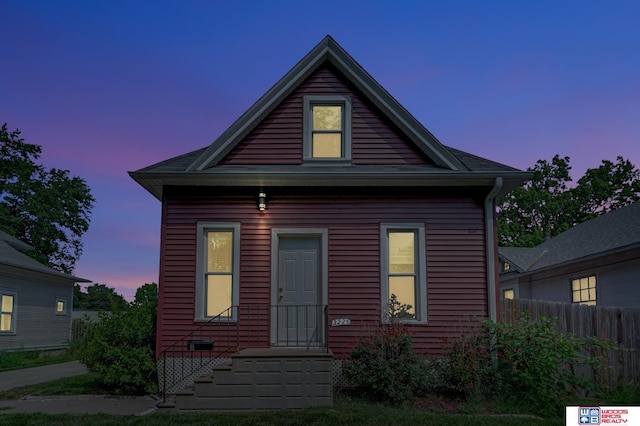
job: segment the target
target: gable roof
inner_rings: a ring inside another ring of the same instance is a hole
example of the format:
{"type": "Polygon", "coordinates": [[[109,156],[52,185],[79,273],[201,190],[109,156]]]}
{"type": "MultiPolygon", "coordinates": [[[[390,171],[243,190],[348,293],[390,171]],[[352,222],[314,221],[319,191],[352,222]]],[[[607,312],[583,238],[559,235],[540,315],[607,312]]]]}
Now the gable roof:
{"type": "Polygon", "coordinates": [[[493,186],[497,177],[503,178],[502,194],[508,192],[530,177],[530,173],[522,171],[454,149],[445,147],[378,83],[340,46],[330,36],[326,37],[317,45],[209,146],[129,173],[134,179],[160,200],[163,185],[255,185],[262,186],[275,185],[345,185],[345,180],[353,185],[407,185],[422,186],[426,185],[483,186],[493,186]],[[433,161],[431,165],[394,167],[366,166],[345,166],[316,168],[312,171],[296,166],[245,166],[220,164],[221,160],[316,70],[328,61],[332,65],[412,141],[422,153],[433,161]]]}
{"type": "Polygon", "coordinates": [[[439,166],[453,170],[465,169],[458,159],[442,146],[438,140],[412,116],[346,52],[331,36],[328,35],[319,43],[270,89],[212,144],[194,160],[187,170],[202,170],[215,165],[272,111],[278,105],[314,71],[327,60],[344,74],[362,93],[415,142],[417,146],[439,166]]]}
{"type": "Polygon", "coordinates": [[[517,271],[523,273],[532,272],[586,259],[595,256],[599,256],[640,247],[640,201],[630,205],[599,216],[591,220],[581,223],[533,248],[511,247],[499,247],[499,256],[516,267],[517,271]]]}
{"type": "Polygon", "coordinates": [[[89,282],[91,281],[61,272],[41,263],[19,251],[20,250],[28,251],[34,249],[31,246],[4,232],[0,231],[0,265],[4,265],[17,268],[24,270],[41,273],[61,278],[67,279],[73,282],[89,282]]]}

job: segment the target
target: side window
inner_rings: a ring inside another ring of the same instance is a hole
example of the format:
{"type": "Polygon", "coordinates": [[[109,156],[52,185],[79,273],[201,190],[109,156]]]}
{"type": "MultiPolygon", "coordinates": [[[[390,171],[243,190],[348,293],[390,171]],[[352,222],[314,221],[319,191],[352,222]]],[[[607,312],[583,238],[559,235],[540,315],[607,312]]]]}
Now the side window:
{"type": "Polygon", "coordinates": [[[56,315],[67,315],[67,299],[61,298],[56,298],[55,307],[55,311],[56,315]]]}
{"type": "Polygon", "coordinates": [[[515,299],[515,290],[512,288],[508,289],[506,289],[502,291],[503,300],[504,299],[515,299]]]}
{"type": "Polygon", "coordinates": [[[415,225],[411,224],[404,225],[385,224],[381,225],[381,245],[382,297],[384,317],[405,321],[426,322],[427,318],[426,307],[426,267],[425,250],[426,252],[424,226],[420,224],[415,225]]]}
{"type": "Polygon", "coordinates": [[[239,223],[200,223],[198,227],[198,240],[196,296],[196,320],[202,320],[218,316],[222,319],[235,320],[235,310],[229,308],[238,305],[239,295],[239,241],[240,227],[239,223]]]}
{"type": "Polygon", "coordinates": [[[0,291],[0,334],[15,334],[16,315],[17,294],[8,292],[0,291]]]}
{"type": "Polygon", "coordinates": [[[596,279],[595,275],[590,276],[572,280],[571,291],[572,289],[572,302],[594,306],[596,305],[596,279]]]}
{"type": "Polygon", "coordinates": [[[318,96],[304,96],[304,137],[303,154],[305,162],[331,163],[340,162],[346,162],[351,160],[351,99],[346,96],[318,96]]]}

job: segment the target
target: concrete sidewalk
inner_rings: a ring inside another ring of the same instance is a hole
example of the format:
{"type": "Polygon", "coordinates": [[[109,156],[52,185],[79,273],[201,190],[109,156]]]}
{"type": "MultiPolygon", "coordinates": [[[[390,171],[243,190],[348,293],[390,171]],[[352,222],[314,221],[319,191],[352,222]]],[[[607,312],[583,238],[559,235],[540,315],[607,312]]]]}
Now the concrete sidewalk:
{"type": "MultiPolygon", "coordinates": [[[[4,414],[25,413],[70,414],[98,414],[123,415],[145,415],[155,412],[157,400],[149,396],[139,397],[122,397],[98,395],[65,395],[63,396],[27,396],[18,400],[0,400],[0,419],[4,414]]],[[[18,387],[36,384],[84,374],[88,372],[85,366],[77,361],[3,372],[0,373],[0,391],[4,391],[18,387]]]]}

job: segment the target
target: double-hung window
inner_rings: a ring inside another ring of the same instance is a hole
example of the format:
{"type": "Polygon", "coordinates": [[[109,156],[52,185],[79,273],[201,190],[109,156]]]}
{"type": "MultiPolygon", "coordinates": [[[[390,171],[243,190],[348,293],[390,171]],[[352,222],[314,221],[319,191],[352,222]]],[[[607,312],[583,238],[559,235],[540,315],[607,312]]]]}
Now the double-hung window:
{"type": "Polygon", "coordinates": [[[420,322],[427,322],[426,301],[426,278],[425,235],[424,224],[381,224],[381,259],[382,283],[383,319],[389,319],[420,322]]]}
{"type": "Polygon", "coordinates": [[[14,293],[0,291],[0,334],[15,334],[16,310],[17,295],[14,293]]]}
{"type": "Polygon", "coordinates": [[[338,95],[327,96],[322,95],[304,97],[304,162],[351,162],[351,97],[338,95]]]}
{"type": "Polygon", "coordinates": [[[203,320],[215,317],[227,320],[236,320],[236,311],[230,308],[238,305],[239,285],[240,223],[199,223],[198,228],[198,243],[197,265],[198,275],[196,283],[196,320],[203,320]]]}
{"type": "Polygon", "coordinates": [[[572,280],[572,302],[577,303],[594,306],[596,305],[596,279],[595,275],[590,276],[572,280]]]}

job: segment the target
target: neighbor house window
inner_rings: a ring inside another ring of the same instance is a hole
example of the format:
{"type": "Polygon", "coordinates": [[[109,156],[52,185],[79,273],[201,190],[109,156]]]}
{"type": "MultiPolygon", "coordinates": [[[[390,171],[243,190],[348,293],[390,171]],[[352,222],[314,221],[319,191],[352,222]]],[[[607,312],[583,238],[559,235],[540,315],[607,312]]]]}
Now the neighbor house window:
{"type": "Polygon", "coordinates": [[[513,289],[506,289],[502,291],[503,297],[503,299],[515,299],[515,290],[513,289]]]}
{"type": "Polygon", "coordinates": [[[304,96],[304,157],[305,161],[331,162],[350,161],[351,157],[351,102],[348,96],[304,96]]]}
{"type": "Polygon", "coordinates": [[[10,334],[15,333],[16,309],[16,303],[17,295],[14,293],[0,292],[0,333],[10,334]]]}
{"type": "Polygon", "coordinates": [[[219,316],[222,319],[235,319],[235,311],[229,308],[238,305],[239,259],[239,243],[240,225],[236,223],[200,223],[198,227],[198,255],[197,259],[198,277],[196,285],[197,296],[196,311],[196,319],[205,319],[219,316]]]}
{"type": "Polygon", "coordinates": [[[510,264],[507,262],[503,262],[503,271],[506,272],[510,270],[510,264]]]}
{"type": "Polygon", "coordinates": [[[424,226],[411,224],[404,225],[385,224],[381,225],[381,250],[382,294],[384,319],[393,318],[410,321],[426,322],[426,279],[425,238],[424,226]]]}
{"type": "Polygon", "coordinates": [[[55,311],[56,315],[66,315],[67,313],[67,300],[65,299],[60,298],[56,298],[56,304],[55,311]]]}
{"type": "Polygon", "coordinates": [[[572,302],[577,303],[594,306],[596,305],[596,276],[590,276],[572,280],[572,302]]]}

